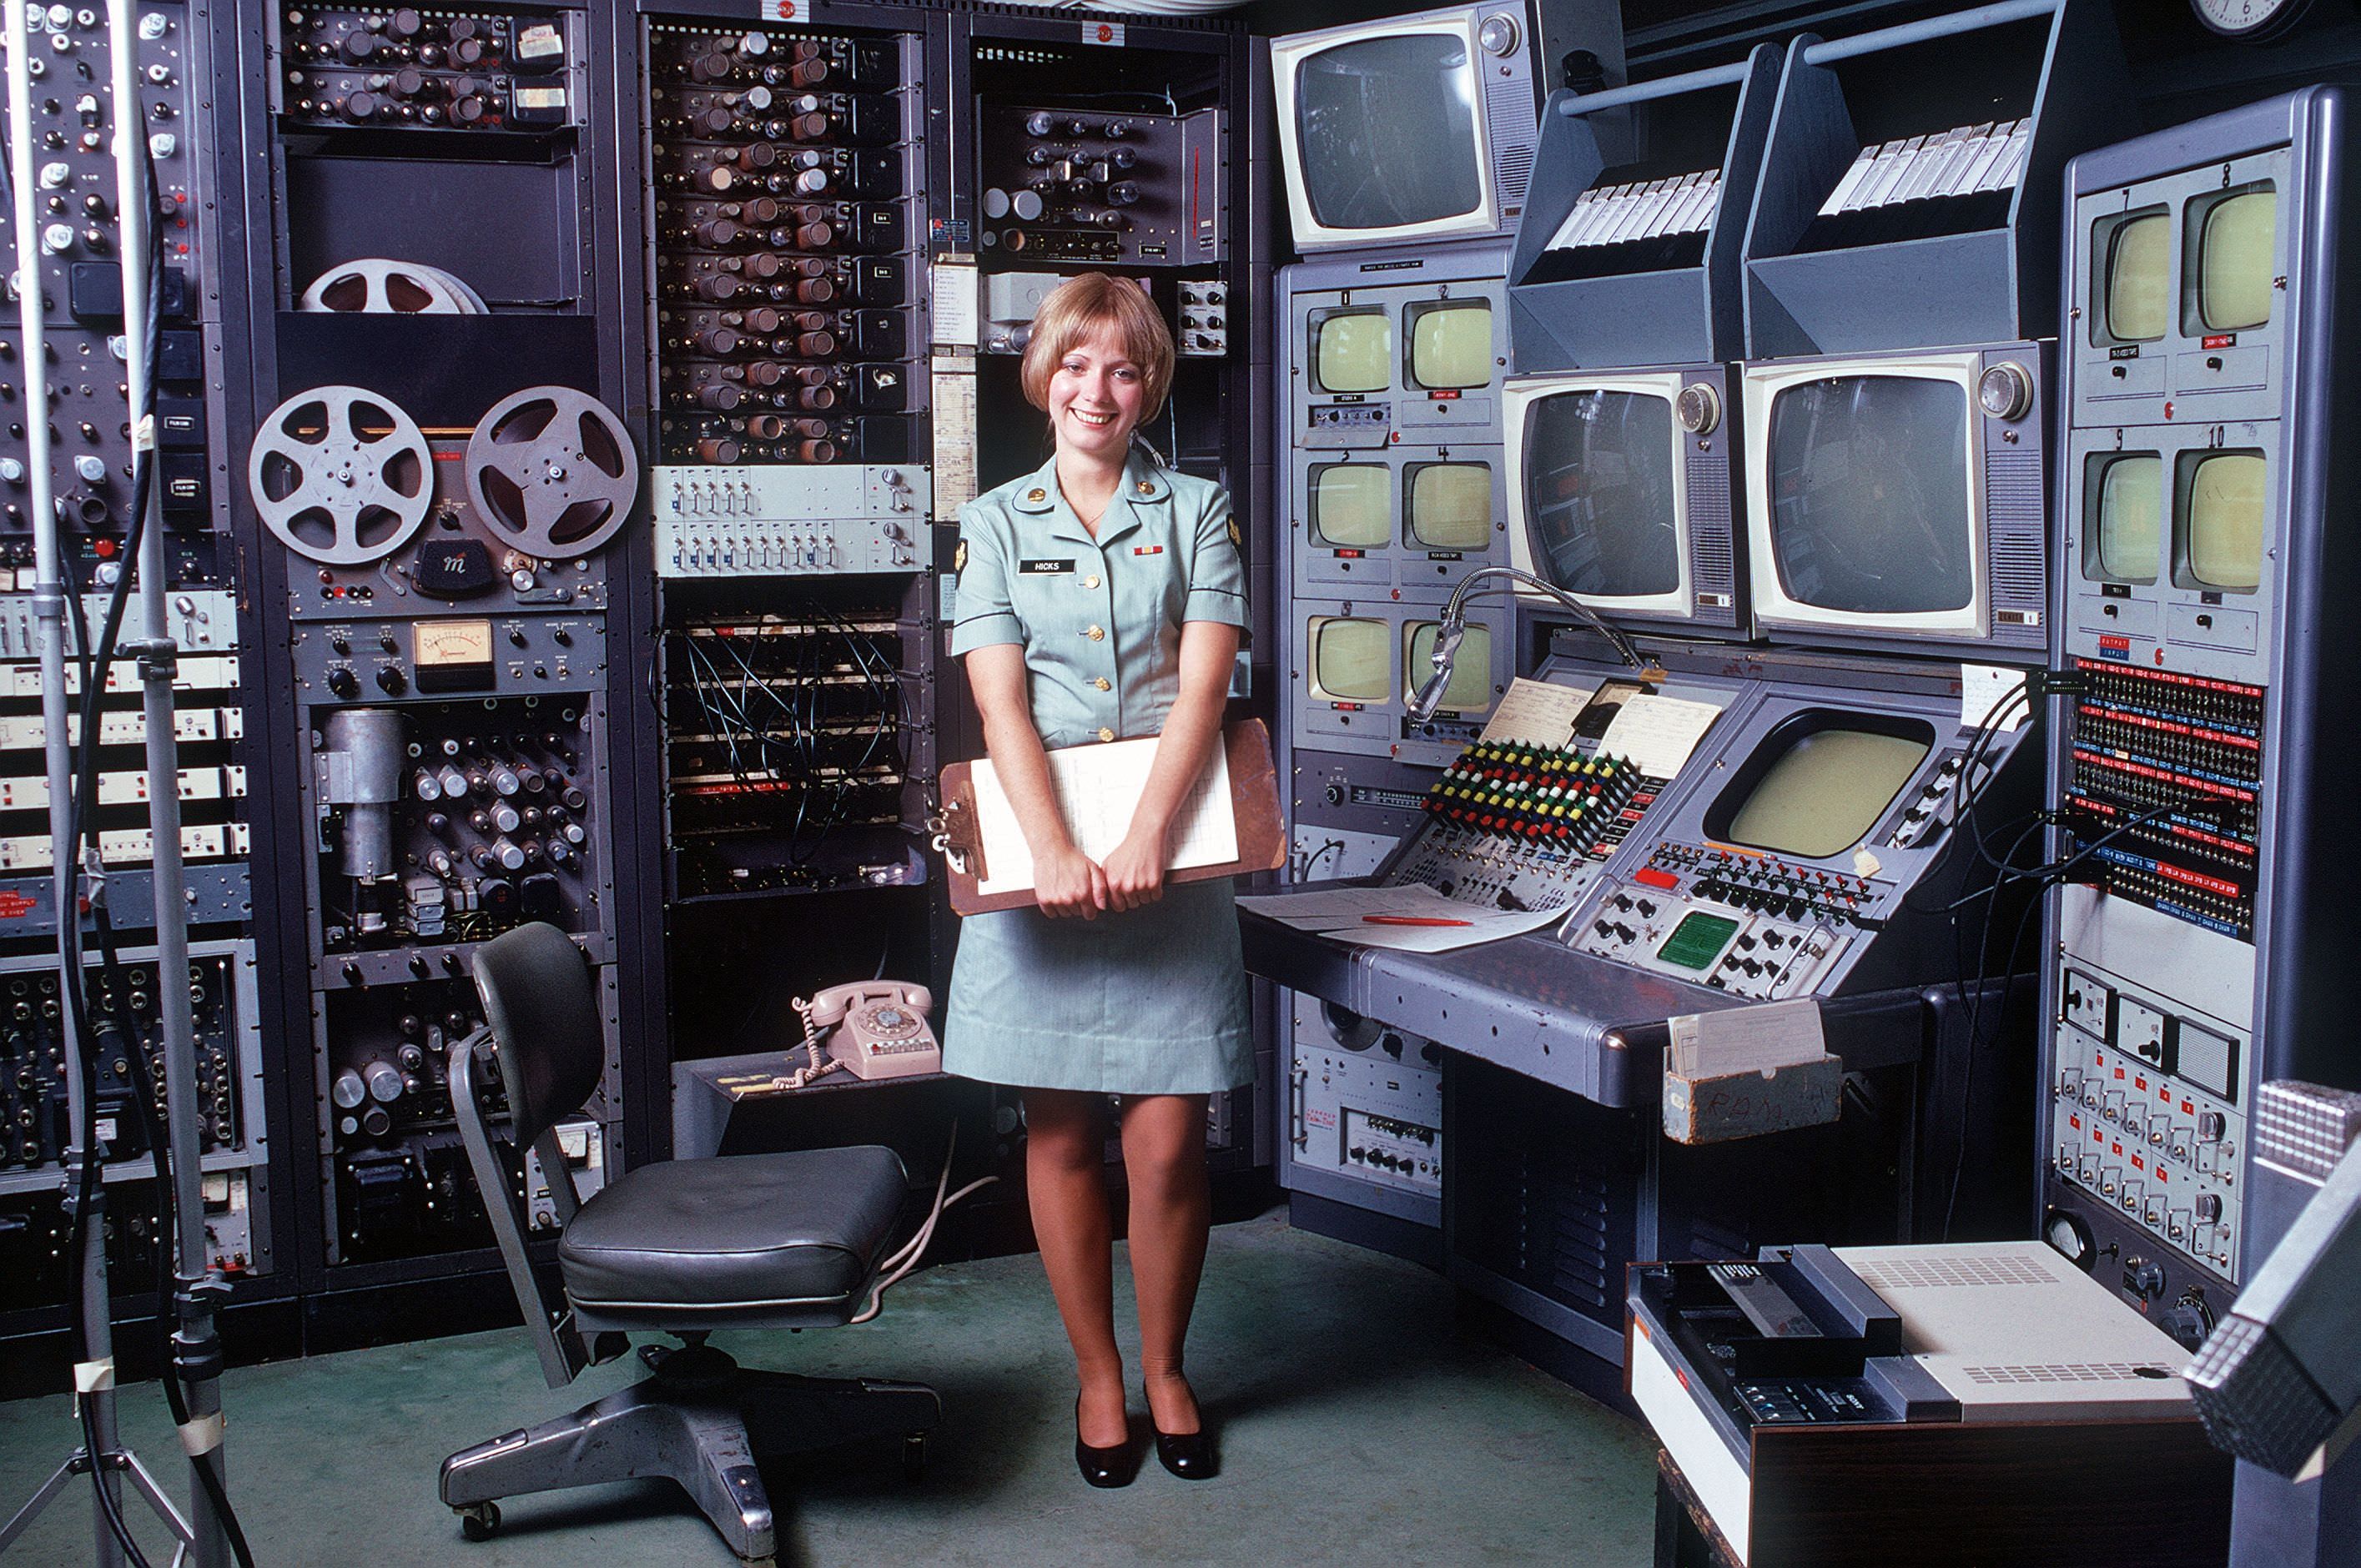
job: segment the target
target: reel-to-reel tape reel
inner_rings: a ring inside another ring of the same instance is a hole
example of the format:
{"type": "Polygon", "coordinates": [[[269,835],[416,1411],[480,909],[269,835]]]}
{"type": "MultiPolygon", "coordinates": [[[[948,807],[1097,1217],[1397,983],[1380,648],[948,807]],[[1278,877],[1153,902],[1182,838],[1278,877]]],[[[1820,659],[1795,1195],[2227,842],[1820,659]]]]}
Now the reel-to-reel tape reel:
{"type": "Polygon", "coordinates": [[[640,489],[639,455],[620,420],[600,401],[571,387],[544,386],[519,390],[493,405],[462,443],[445,434],[433,439],[391,398],[367,389],[332,384],[287,398],[262,421],[248,458],[248,489],[258,521],[285,547],[321,566],[316,583],[298,583],[292,595],[294,614],[348,614],[352,601],[374,601],[379,589],[453,600],[477,597],[504,583],[522,603],[603,602],[604,582],[555,580],[588,575],[588,559],[612,540],[631,519],[640,489]],[[392,559],[425,535],[412,560],[392,559]]]}

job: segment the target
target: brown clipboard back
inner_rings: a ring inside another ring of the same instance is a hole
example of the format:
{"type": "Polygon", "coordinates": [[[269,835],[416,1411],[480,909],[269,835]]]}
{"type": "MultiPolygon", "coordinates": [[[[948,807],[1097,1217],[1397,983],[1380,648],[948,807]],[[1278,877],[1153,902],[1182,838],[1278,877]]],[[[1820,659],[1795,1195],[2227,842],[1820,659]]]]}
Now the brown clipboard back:
{"type": "MultiPolygon", "coordinates": [[[[1278,869],[1285,861],[1286,847],[1273,753],[1266,726],[1257,718],[1227,724],[1224,732],[1239,855],[1235,861],[1169,872],[1168,882],[1184,883],[1278,869]]],[[[988,875],[976,823],[971,762],[948,763],[940,772],[939,785],[942,807],[933,844],[941,853],[953,912],[963,916],[1031,905],[1036,901],[1032,890],[1012,890],[989,895],[978,894],[978,883],[988,875]]]]}

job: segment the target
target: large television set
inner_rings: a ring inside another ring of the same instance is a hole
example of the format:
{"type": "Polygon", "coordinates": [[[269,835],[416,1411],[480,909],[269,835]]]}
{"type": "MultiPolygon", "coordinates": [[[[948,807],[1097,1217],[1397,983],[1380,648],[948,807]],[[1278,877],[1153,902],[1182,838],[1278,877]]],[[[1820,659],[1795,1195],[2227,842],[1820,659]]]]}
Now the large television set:
{"type": "Polygon", "coordinates": [[[1548,582],[1614,621],[1669,630],[1744,634],[1749,609],[1741,596],[1732,486],[1739,432],[1728,411],[1729,371],[1719,364],[1662,370],[1512,377],[1503,389],[1508,465],[1511,564],[1548,582]]]}
{"type": "Polygon", "coordinates": [[[1524,3],[1461,5],[1274,38],[1270,49],[1282,164],[1297,247],[1303,251],[1513,236],[1524,202],[1537,137],[1539,99],[1535,29],[1524,3]]]}
{"type": "Polygon", "coordinates": [[[1747,554],[1754,626],[1767,639],[1794,645],[1902,650],[1971,658],[2039,657],[2046,650],[2048,348],[2030,342],[1964,349],[1748,364],[1742,374],[1747,554]]]}

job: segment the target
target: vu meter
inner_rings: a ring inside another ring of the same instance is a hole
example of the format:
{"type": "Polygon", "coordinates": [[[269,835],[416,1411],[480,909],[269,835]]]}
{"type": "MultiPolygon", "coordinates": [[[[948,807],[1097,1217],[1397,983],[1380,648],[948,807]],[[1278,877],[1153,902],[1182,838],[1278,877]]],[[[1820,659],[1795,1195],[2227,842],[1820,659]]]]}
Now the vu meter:
{"type": "Polygon", "coordinates": [[[413,626],[413,664],[416,685],[423,691],[459,690],[490,685],[493,681],[492,630],[489,620],[420,621],[413,626]]]}

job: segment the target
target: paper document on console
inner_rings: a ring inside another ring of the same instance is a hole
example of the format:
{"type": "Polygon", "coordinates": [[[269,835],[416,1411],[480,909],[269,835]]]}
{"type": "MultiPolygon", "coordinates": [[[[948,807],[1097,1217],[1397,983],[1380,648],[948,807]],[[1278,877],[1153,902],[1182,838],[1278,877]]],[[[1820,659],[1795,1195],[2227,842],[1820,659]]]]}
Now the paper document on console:
{"type": "MultiPolygon", "coordinates": [[[[1123,841],[1148,777],[1159,738],[1147,737],[1119,742],[1054,750],[1046,753],[1054,794],[1072,842],[1091,860],[1101,862],[1123,841]]],[[[1169,871],[1224,864],[1240,857],[1226,748],[1217,742],[1170,824],[1169,871]]],[[[977,883],[978,894],[986,895],[1034,887],[1033,855],[989,758],[973,762],[972,781],[987,877],[977,883]]]]}
{"type": "Polygon", "coordinates": [[[1237,899],[1238,905],[1294,928],[1356,945],[1410,951],[1440,952],[1475,945],[1539,928],[1565,916],[1564,908],[1509,911],[1460,903],[1422,883],[1411,883],[1395,886],[1320,888],[1294,894],[1245,895],[1237,899]]]}
{"type": "Polygon", "coordinates": [[[1641,693],[1626,699],[1600,740],[1598,749],[1603,753],[1624,757],[1638,764],[1643,776],[1670,780],[1675,777],[1721,709],[1719,704],[1674,698],[1658,694],[1641,693]]]}
{"type": "Polygon", "coordinates": [[[1516,677],[1478,737],[1482,741],[1517,743],[1562,749],[1571,744],[1576,724],[1597,688],[1587,685],[1568,685],[1538,679],[1516,677]]]}
{"type": "Polygon", "coordinates": [[[1756,1073],[1815,1062],[1827,1054],[1818,1003],[1812,998],[1799,998],[1712,1013],[1675,1016],[1668,1021],[1667,1071],[1684,1079],[1699,1080],[1749,1072],[1756,1073]]]}

